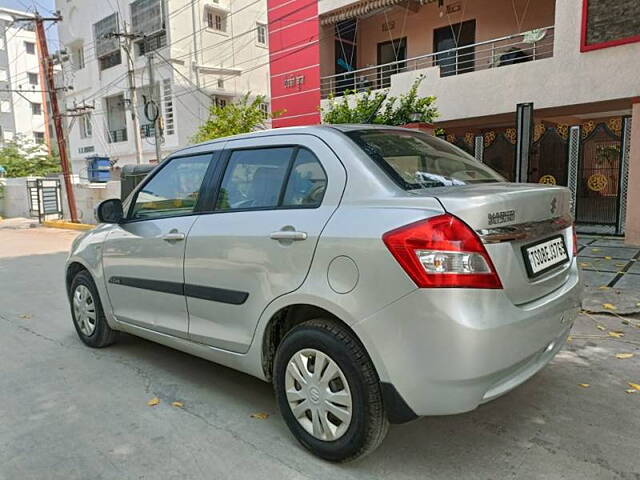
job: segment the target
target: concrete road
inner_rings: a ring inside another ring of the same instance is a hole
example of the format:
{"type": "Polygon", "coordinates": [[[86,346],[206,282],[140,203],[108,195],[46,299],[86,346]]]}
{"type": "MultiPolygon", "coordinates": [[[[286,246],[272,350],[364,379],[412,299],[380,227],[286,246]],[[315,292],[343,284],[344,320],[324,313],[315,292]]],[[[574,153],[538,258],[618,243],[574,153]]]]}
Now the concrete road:
{"type": "Polygon", "coordinates": [[[17,230],[3,229],[0,222],[0,480],[55,479],[294,479],[428,478],[433,479],[621,479],[640,479],[640,393],[626,394],[627,382],[640,383],[640,328],[625,324],[617,317],[580,318],[570,344],[547,368],[515,391],[466,415],[423,419],[392,428],[382,448],[364,460],[348,465],[332,465],[308,455],[291,437],[277,411],[270,385],[246,375],[124,334],[116,345],[103,350],[89,350],[76,338],[65,297],[62,270],[67,248],[75,233],[45,229],[17,230]],[[606,335],[595,326],[626,332],[623,341],[584,337],[580,335],[606,335]],[[619,361],[614,355],[620,352],[635,352],[636,357],[619,361]],[[148,399],[158,396],[162,403],[154,407],[147,406],[148,399]],[[251,413],[268,412],[268,419],[253,419],[251,413]],[[183,409],[171,406],[173,401],[183,402],[183,409]]]}

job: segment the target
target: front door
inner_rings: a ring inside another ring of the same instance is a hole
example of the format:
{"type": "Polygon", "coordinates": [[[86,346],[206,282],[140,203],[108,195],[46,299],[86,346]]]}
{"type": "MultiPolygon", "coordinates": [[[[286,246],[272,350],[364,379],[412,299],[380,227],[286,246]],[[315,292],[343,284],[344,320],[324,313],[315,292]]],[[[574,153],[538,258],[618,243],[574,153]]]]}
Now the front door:
{"type": "Polygon", "coordinates": [[[240,353],[248,351],[260,315],[271,301],[300,287],[308,273],[320,233],[339,203],[346,181],[345,169],[333,152],[320,140],[307,134],[229,141],[225,155],[227,165],[221,178],[214,213],[199,216],[188,237],[185,259],[185,289],[190,322],[190,337],[195,341],[240,353]]]}
{"type": "Polygon", "coordinates": [[[198,205],[202,183],[211,162],[212,154],[167,159],[162,168],[151,177],[134,196],[126,220],[111,231],[103,245],[103,267],[109,298],[117,320],[177,336],[187,337],[188,318],[183,289],[184,278],[183,267],[186,236],[197,218],[193,214],[198,205]]]}
{"type": "Polygon", "coordinates": [[[475,43],[475,19],[439,28],[434,30],[434,44],[436,52],[441,52],[436,57],[436,64],[440,66],[441,76],[448,76],[473,71],[475,59],[474,47],[461,48],[475,43]]]}
{"type": "Polygon", "coordinates": [[[391,76],[404,70],[406,66],[405,62],[407,55],[407,39],[405,38],[379,43],[377,49],[377,64],[381,65],[378,69],[378,88],[386,88],[390,87],[391,81],[391,76]]]}

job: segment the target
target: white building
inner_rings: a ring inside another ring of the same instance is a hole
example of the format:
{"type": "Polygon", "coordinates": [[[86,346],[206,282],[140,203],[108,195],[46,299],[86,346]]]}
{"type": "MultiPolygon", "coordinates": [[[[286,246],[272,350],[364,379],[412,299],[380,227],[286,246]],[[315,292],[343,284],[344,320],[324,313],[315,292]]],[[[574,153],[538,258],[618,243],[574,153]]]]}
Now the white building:
{"type": "Polygon", "coordinates": [[[17,135],[21,135],[27,140],[31,140],[37,143],[44,143],[46,134],[44,104],[42,81],[40,77],[36,39],[33,22],[20,22],[15,20],[33,17],[29,13],[0,7],[0,144],[10,141],[17,135]]]}
{"type": "Polygon", "coordinates": [[[138,111],[142,141],[143,162],[156,162],[153,125],[145,116],[145,103],[151,96],[147,53],[154,53],[155,96],[160,106],[164,125],[162,151],[163,155],[188,144],[197,127],[205,121],[212,102],[230,102],[249,92],[253,95],[269,95],[268,54],[266,27],[266,0],[112,0],[101,2],[88,2],[84,0],[57,0],[56,5],[64,19],[59,24],[59,38],[69,55],[69,61],[64,64],[64,83],[74,88],[61,99],[70,114],[79,106],[93,106],[90,114],[70,119],[68,126],[69,149],[74,172],[82,178],[86,173],[85,158],[92,155],[105,155],[116,161],[116,167],[137,162],[128,79],[128,56],[124,38],[114,38],[111,33],[138,35],[132,42],[133,77],[137,87],[138,111]]]}

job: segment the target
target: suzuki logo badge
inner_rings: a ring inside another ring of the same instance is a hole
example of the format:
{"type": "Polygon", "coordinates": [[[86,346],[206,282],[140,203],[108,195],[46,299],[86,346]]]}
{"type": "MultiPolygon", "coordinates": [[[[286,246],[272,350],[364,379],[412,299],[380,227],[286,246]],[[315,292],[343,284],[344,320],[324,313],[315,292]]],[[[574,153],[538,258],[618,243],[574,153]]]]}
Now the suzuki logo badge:
{"type": "Polygon", "coordinates": [[[551,206],[550,210],[551,214],[555,214],[557,209],[557,198],[553,198],[553,199],[551,202],[551,206]]]}

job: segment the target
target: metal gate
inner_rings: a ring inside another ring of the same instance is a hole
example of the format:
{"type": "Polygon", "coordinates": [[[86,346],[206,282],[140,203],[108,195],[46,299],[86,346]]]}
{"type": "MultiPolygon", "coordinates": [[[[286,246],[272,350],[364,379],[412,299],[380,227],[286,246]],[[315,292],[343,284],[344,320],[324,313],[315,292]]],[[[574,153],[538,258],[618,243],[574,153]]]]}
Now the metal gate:
{"type": "Polygon", "coordinates": [[[529,161],[528,182],[533,183],[541,183],[545,184],[567,186],[567,172],[568,150],[567,131],[566,127],[563,129],[558,126],[537,124],[533,143],[531,149],[531,155],[529,161]]]}
{"type": "Polygon", "coordinates": [[[45,179],[41,179],[27,180],[27,187],[29,202],[29,212],[32,217],[37,217],[40,223],[47,220],[57,219],[61,219],[63,215],[61,197],[61,187],[59,179],[45,179]]]}
{"type": "Polygon", "coordinates": [[[504,132],[496,132],[492,131],[484,133],[484,141],[483,162],[492,168],[497,171],[509,181],[513,183],[515,176],[515,155],[516,151],[515,142],[515,129],[508,129],[504,132]]]}
{"type": "Polygon", "coordinates": [[[583,131],[576,189],[576,222],[594,233],[616,233],[619,221],[620,191],[620,182],[622,162],[622,144],[619,132],[612,131],[606,123],[598,123],[591,132],[583,131]]]}

